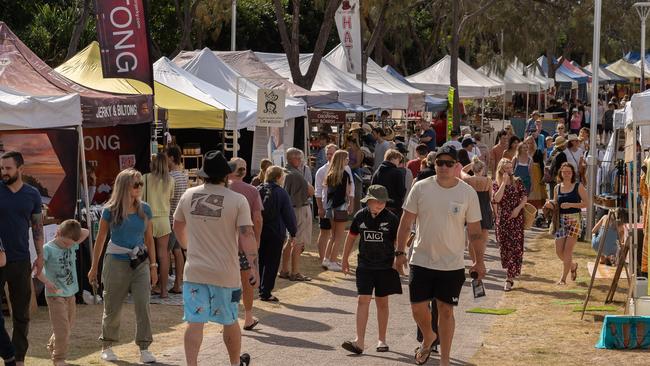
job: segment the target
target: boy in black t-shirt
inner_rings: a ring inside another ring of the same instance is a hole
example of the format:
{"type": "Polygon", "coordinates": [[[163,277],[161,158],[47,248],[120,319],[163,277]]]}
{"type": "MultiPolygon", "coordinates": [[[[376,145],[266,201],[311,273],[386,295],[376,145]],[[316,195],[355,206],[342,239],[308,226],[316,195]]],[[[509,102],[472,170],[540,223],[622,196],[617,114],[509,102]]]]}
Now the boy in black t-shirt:
{"type": "Polygon", "coordinates": [[[389,198],[387,190],[383,185],[373,185],[369,187],[367,195],[360,201],[368,205],[356,213],[352,222],[349,233],[346,239],[342,261],[342,269],[345,274],[349,273],[349,264],[348,259],[357,236],[360,236],[358,262],[356,273],[356,281],[359,297],[356,316],[357,320],[357,338],[353,341],[346,341],[341,345],[347,351],[357,354],[363,353],[365,333],[371,299],[374,292],[378,316],[378,338],[377,352],[387,352],[389,348],[386,343],[386,334],[389,313],[388,304],[388,295],[401,294],[402,290],[399,274],[393,267],[394,260],[396,255],[405,255],[405,253],[395,251],[395,244],[399,220],[396,216],[385,208],[389,198]]]}

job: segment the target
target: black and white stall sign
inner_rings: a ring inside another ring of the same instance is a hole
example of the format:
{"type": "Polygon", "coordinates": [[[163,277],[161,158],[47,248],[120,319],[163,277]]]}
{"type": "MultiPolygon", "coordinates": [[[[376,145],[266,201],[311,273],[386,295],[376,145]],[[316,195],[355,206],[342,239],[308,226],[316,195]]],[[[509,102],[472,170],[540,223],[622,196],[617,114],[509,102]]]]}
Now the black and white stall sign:
{"type": "Polygon", "coordinates": [[[285,103],[286,93],[284,90],[270,89],[258,89],[257,108],[257,122],[256,126],[261,127],[284,127],[285,117],[285,103]]]}

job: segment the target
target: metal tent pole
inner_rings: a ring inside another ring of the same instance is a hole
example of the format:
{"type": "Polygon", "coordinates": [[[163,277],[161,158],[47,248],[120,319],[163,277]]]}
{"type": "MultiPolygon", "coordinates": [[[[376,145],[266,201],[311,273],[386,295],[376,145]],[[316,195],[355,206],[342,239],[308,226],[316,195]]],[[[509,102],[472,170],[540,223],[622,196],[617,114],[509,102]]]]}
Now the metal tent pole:
{"type": "Polygon", "coordinates": [[[640,54],[641,68],[640,91],[645,91],[645,49],[646,27],[646,20],[650,11],[650,2],[636,2],[633,6],[636,10],[640,18],[641,22],[641,50],[640,54]]]}
{"type": "MultiPolygon", "coordinates": [[[[594,126],[598,120],[598,94],[599,72],[601,25],[601,14],[602,0],[595,0],[594,21],[593,49],[592,58],[592,82],[591,105],[591,123],[589,143],[589,153],[587,157],[588,171],[587,177],[588,181],[587,184],[588,196],[591,201],[596,193],[597,151],[596,141],[597,137],[597,130],[594,126]]],[[[591,233],[594,223],[595,209],[593,205],[587,204],[587,225],[586,232],[589,238],[591,238],[591,233]]]]}
{"type": "Polygon", "coordinates": [[[235,51],[236,49],[236,35],[237,13],[237,0],[232,0],[232,6],[231,4],[232,9],[231,26],[231,51],[235,51]]]}

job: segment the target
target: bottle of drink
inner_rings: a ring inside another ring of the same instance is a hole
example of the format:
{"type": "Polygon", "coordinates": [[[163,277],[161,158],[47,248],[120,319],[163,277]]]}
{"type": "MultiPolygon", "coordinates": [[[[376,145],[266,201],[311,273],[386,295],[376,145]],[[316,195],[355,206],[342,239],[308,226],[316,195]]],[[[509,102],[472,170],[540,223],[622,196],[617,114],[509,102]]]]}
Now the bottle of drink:
{"type": "Polygon", "coordinates": [[[473,293],[475,299],[478,298],[482,297],[486,295],[484,286],[482,281],[478,279],[478,273],[476,272],[471,272],[470,275],[472,279],[472,283],[471,281],[473,293]]]}

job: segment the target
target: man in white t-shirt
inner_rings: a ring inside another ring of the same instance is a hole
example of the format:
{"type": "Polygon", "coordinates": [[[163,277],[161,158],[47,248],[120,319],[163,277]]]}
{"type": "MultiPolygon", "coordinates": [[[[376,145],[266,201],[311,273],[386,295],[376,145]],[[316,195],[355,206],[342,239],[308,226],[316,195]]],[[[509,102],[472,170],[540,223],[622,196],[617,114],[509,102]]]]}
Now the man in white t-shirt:
{"type": "Polygon", "coordinates": [[[258,283],[257,264],[257,245],[248,202],[244,196],[227,188],[226,183],[231,170],[221,151],[212,151],[205,154],[203,167],[197,174],[204,179],[205,184],[189,189],[182,195],[174,215],[174,232],[182,248],[187,250],[187,259],[184,271],[183,296],[184,308],[184,319],[187,323],[184,340],[187,366],[196,366],[199,351],[202,341],[204,324],[208,322],[223,324],[223,339],[227,349],[231,365],[247,365],[251,358],[246,353],[240,356],[241,342],[241,333],[238,321],[238,306],[241,296],[240,266],[239,251],[243,252],[252,268],[249,283],[256,287],[258,283]]]}
{"type": "Polygon", "coordinates": [[[454,176],[454,168],[458,161],[457,152],[452,146],[442,146],[435,156],[436,176],[420,180],[413,186],[403,206],[403,212],[397,236],[396,267],[401,268],[406,262],[405,247],[412,225],[416,222],[416,232],[410,264],[409,291],[413,316],[423,334],[423,341],[416,354],[416,363],[423,364],[429,357],[434,343],[439,336],[431,330],[431,315],[427,304],[435,298],[438,312],[441,358],[440,365],[449,365],[451,347],[455,325],[453,307],[458,305],[459,297],[465,278],[464,254],[466,241],[465,225],[470,238],[470,245],[476,254],[476,259],[469,271],[478,273],[478,279],[482,279],[485,273],[484,256],[485,242],[482,238],[480,225],[481,213],[477,194],[473,188],[454,176]]]}

